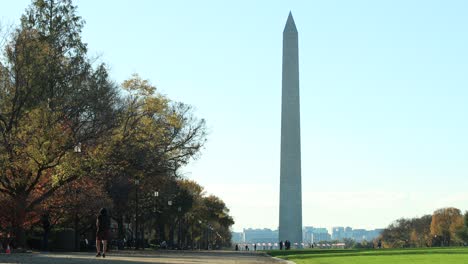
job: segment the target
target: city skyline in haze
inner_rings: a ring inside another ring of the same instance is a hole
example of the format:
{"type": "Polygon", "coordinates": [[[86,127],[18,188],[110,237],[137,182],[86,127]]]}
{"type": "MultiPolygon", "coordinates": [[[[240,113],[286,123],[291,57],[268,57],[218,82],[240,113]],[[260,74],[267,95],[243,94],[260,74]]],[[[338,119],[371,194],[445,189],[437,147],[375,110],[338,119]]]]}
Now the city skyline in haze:
{"type": "MultiPolygon", "coordinates": [[[[468,3],[464,1],[344,1],[294,1],[282,2],[260,1],[186,1],[103,1],[77,0],[78,14],[84,18],[83,40],[88,44],[89,54],[108,64],[112,79],[119,83],[136,73],[152,82],[160,92],[175,100],[195,106],[195,116],[206,119],[209,130],[208,141],[199,159],[190,163],[184,170],[186,177],[197,181],[211,194],[217,195],[226,202],[236,222],[232,230],[238,231],[245,227],[277,229],[278,224],[281,87],[281,67],[282,33],[288,13],[292,11],[299,32],[300,70],[303,226],[350,226],[367,229],[384,228],[397,218],[422,216],[442,207],[450,206],[468,210],[468,166],[466,150],[468,146],[468,74],[468,39],[466,32],[468,3]]],[[[30,0],[1,1],[0,20],[2,25],[17,24],[30,0]]]]}

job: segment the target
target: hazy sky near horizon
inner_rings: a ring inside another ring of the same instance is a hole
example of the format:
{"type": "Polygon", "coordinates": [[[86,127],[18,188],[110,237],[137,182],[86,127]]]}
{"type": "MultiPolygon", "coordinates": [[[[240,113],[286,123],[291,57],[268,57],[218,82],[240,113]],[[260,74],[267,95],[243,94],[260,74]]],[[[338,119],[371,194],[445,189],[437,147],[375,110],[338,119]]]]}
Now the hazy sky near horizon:
{"type": "MultiPolygon", "coordinates": [[[[348,226],[356,228],[382,228],[401,217],[413,217],[431,213],[438,208],[451,206],[468,210],[468,28],[468,1],[393,0],[319,1],[145,1],[77,0],[78,13],[87,21],[82,34],[91,54],[109,65],[112,78],[120,83],[135,72],[150,80],[163,93],[173,99],[194,105],[197,116],[206,119],[209,130],[208,140],[201,157],[186,168],[187,176],[203,185],[207,192],[219,196],[227,203],[236,222],[234,230],[250,227],[278,228],[280,135],[282,31],[289,11],[293,13],[299,33],[302,153],[303,225],[319,227],[348,226]]],[[[30,0],[0,1],[0,21],[3,25],[17,22],[30,0]]]]}

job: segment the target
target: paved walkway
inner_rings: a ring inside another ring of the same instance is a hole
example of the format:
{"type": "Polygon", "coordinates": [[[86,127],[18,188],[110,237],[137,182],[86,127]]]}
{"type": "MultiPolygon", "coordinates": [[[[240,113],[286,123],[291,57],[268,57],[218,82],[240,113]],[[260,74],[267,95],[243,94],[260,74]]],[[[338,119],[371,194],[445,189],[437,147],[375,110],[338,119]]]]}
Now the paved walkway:
{"type": "Polygon", "coordinates": [[[171,264],[213,264],[217,263],[222,264],[252,264],[281,263],[287,263],[267,256],[261,253],[225,251],[156,251],[154,252],[110,252],[105,259],[101,258],[96,258],[93,253],[23,253],[21,254],[17,253],[8,255],[0,254],[0,263],[42,264],[68,264],[72,263],[81,264],[90,264],[106,262],[110,264],[135,264],[142,263],[171,264]]]}

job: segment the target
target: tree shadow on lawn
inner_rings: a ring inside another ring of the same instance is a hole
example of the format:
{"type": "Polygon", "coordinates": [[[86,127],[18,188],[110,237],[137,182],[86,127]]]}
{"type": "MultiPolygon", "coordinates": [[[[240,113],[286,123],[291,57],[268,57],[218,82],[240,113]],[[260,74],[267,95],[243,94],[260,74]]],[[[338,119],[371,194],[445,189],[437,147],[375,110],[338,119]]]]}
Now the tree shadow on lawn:
{"type": "Polygon", "coordinates": [[[358,249],[340,250],[297,250],[286,252],[284,251],[279,253],[276,251],[272,251],[268,252],[269,255],[277,257],[282,257],[300,259],[320,258],[329,257],[339,257],[362,256],[386,256],[409,255],[426,255],[439,254],[462,255],[468,254],[468,248],[431,248],[429,249],[425,248],[423,249],[396,249],[362,250],[358,249]]]}

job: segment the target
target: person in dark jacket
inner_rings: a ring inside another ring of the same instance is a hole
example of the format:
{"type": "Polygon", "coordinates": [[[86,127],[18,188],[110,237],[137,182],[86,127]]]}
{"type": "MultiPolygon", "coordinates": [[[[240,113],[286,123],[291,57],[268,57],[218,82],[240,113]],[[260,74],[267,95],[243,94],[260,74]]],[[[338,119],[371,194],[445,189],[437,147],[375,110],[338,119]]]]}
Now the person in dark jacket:
{"type": "Polygon", "coordinates": [[[42,250],[44,251],[48,251],[48,239],[51,225],[49,219],[49,215],[48,213],[44,213],[41,217],[41,220],[44,231],[43,236],[42,250]]]}
{"type": "Polygon", "coordinates": [[[96,235],[96,246],[97,252],[96,257],[97,257],[101,256],[101,240],[103,245],[102,256],[104,258],[105,258],[105,254],[107,250],[107,242],[109,238],[110,221],[108,215],[106,208],[101,208],[101,209],[97,218],[96,223],[97,230],[96,235]]]}

